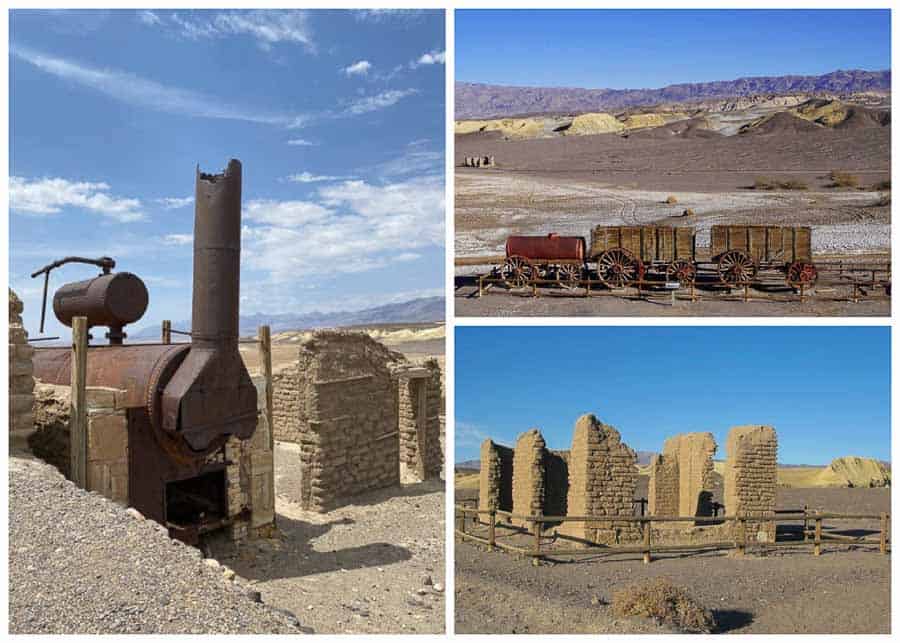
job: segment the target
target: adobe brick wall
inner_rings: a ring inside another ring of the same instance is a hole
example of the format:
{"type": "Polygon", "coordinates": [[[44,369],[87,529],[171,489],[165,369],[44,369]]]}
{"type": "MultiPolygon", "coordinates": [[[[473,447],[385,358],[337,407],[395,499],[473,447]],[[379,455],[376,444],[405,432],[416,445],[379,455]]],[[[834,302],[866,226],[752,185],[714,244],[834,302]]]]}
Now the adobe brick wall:
{"type": "MultiPolygon", "coordinates": [[[[483,510],[493,510],[512,511],[513,495],[513,470],[514,450],[487,439],[482,443],[480,453],[479,494],[479,500],[478,509],[483,510]]],[[[479,517],[483,521],[488,518],[483,515],[479,517]]]]}
{"type": "MultiPolygon", "coordinates": [[[[637,480],[636,453],[621,441],[621,436],[614,427],[603,424],[592,414],[580,416],[576,423],[568,464],[569,480],[567,505],[568,515],[582,516],[588,515],[633,516],[632,504],[637,480]]],[[[565,522],[558,529],[559,533],[574,537],[608,545],[636,541],[641,537],[638,523],[610,520],[586,522],[565,522]]]]}
{"type": "MultiPolygon", "coordinates": [[[[776,502],[777,474],[777,436],[772,426],[756,425],[732,427],[727,440],[727,456],[724,477],[724,494],[726,514],[748,514],[774,517],[776,502]]],[[[748,523],[748,539],[771,543],[775,537],[775,522],[763,520],[748,523]]]]}
{"type": "Polygon", "coordinates": [[[27,333],[22,323],[23,304],[15,292],[9,289],[9,326],[8,330],[9,348],[8,358],[9,362],[9,397],[8,424],[10,447],[16,449],[25,448],[28,436],[34,431],[33,414],[33,390],[34,386],[32,358],[34,349],[27,342],[27,333]]]}
{"type": "MultiPolygon", "coordinates": [[[[544,439],[538,429],[531,429],[518,437],[514,451],[513,468],[512,513],[519,515],[534,515],[543,512],[545,486],[545,457],[546,447],[544,439]]],[[[511,520],[513,524],[530,528],[533,523],[521,520],[511,520]]]]}
{"type": "Polygon", "coordinates": [[[663,456],[676,461],[678,469],[677,513],[672,515],[685,516],[712,516],[713,457],[717,447],[713,435],[707,432],[679,434],[664,441],[663,456]]]}
{"type": "Polygon", "coordinates": [[[443,452],[441,430],[442,399],[441,382],[441,371],[437,361],[432,359],[420,367],[397,369],[399,406],[399,462],[401,483],[413,483],[440,477],[443,465],[443,452]]]}
{"type": "Polygon", "coordinates": [[[679,480],[678,459],[672,456],[659,454],[652,457],[649,468],[648,497],[648,514],[659,516],[677,516],[679,509],[679,480]]]}

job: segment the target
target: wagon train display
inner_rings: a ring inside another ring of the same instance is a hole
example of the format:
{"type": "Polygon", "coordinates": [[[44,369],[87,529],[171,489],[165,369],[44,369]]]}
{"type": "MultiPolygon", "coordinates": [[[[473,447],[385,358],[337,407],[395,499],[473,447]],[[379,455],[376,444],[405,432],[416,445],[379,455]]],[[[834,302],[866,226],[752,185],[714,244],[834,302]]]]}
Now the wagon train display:
{"type": "MultiPolygon", "coordinates": [[[[713,225],[710,230],[708,259],[698,259],[696,229],[684,226],[597,226],[591,230],[590,245],[584,237],[553,234],[537,236],[511,236],[507,238],[504,257],[498,257],[490,274],[479,278],[480,282],[500,283],[511,289],[549,285],[571,289],[598,284],[610,289],[663,287],[670,290],[703,284],[710,287],[730,288],[779,283],[801,293],[818,283],[823,273],[830,277],[829,283],[884,288],[885,294],[890,294],[890,264],[886,262],[865,265],[821,260],[817,263],[812,252],[812,229],[804,226],[746,225],[713,225]]],[[[460,260],[459,265],[474,264],[477,258],[460,260]]]]}

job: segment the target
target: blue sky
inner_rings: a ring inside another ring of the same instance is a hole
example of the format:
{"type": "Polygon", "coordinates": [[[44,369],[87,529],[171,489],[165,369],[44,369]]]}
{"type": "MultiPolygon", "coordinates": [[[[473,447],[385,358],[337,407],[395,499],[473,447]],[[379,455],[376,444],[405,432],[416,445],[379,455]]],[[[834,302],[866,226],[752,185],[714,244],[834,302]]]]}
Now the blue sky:
{"type": "Polygon", "coordinates": [[[716,458],[724,458],[728,429],[741,424],[767,424],[775,427],[779,441],[779,462],[794,464],[826,464],[836,457],[856,454],[890,461],[890,330],[885,327],[457,327],[455,337],[456,461],[477,459],[480,442],[487,437],[512,446],[517,436],[532,427],[540,428],[550,448],[569,449],[576,417],[589,412],[618,429],[626,443],[635,450],[660,451],[665,438],[681,432],[712,431],[719,446],[716,458]]]}
{"type": "MultiPolygon", "coordinates": [[[[167,11],[13,11],[10,15],[10,282],[25,300],[27,329],[37,331],[41,285],[28,274],[39,267],[65,255],[114,256],[120,269],[135,272],[148,282],[151,306],[139,326],[190,318],[191,242],[195,164],[207,171],[221,171],[231,156],[243,161],[242,314],[347,310],[442,293],[444,281],[444,17],[442,11],[167,11]]],[[[51,286],[91,276],[93,267],[65,267],[52,275],[51,286]]],[[[61,331],[51,312],[48,334],[61,331]]]]}
{"type": "Polygon", "coordinates": [[[748,76],[796,74],[814,75],[851,67],[873,70],[890,69],[890,12],[886,10],[458,10],[455,15],[456,55],[456,81],[510,85],[603,88],[655,88],[675,83],[726,80],[748,76]]]}

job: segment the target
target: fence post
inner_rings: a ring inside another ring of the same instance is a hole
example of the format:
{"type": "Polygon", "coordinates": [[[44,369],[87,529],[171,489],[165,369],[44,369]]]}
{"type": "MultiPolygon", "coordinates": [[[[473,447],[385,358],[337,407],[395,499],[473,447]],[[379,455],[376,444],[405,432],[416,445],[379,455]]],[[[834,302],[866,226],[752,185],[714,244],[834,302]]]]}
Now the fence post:
{"type": "Polygon", "coordinates": [[[742,515],[737,518],[738,522],[739,539],[737,548],[738,550],[738,556],[744,556],[746,548],[746,524],[745,519],[742,515]]]}
{"type": "Polygon", "coordinates": [[[489,515],[489,535],[488,533],[489,548],[488,546],[489,551],[493,551],[495,548],[495,533],[496,517],[496,513],[495,509],[491,509],[489,515]]]}
{"type": "Polygon", "coordinates": [[[163,344],[171,344],[171,320],[163,320],[162,325],[161,340],[163,344]]]}
{"type": "Polygon", "coordinates": [[[881,516],[880,546],[880,554],[887,554],[887,539],[888,519],[886,513],[882,513],[881,516]]]}
{"type": "Polygon", "coordinates": [[[535,565],[539,564],[540,552],[540,540],[542,528],[541,514],[539,512],[533,519],[534,538],[533,563],[535,565]]]}
{"type": "Polygon", "coordinates": [[[803,541],[806,542],[808,541],[808,504],[805,504],[803,508],[804,513],[803,530],[803,541]]]}
{"type": "Polygon", "coordinates": [[[822,518],[816,515],[815,522],[814,547],[814,555],[818,557],[821,553],[822,518]]]}
{"type": "Polygon", "coordinates": [[[70,479],[80,488],[87,489],[87,410],[86,397],[87,325],[87,318],[83,316],[77,316],[72,318],[72,356],[71,379],[70,420],[70,479]]]}
{"type": "Polygon", "coordinates": [[[456,510],[459,512],[458,525],[458,529],[461,535],[465,535],[465,512],[461,507],[456,510]]]}
{"type": "Polygon", "coordinates": [[[645,550],[643,556],[643,560],[644,564],[648,564],[652,561],[651,554],[651,521],[644,521],[643,526],[644,530],[643,535],[643,542],[645,550]]]}

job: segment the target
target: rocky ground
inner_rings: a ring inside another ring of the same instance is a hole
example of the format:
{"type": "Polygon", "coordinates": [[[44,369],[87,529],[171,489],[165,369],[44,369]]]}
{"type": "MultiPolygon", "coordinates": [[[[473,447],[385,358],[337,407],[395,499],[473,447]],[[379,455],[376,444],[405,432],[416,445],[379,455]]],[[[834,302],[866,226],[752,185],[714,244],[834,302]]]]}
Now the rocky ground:
{"type": "Polygon", "coordinates": [[[287,634],[304,632],[305,626],[290,613],[260,601],[259,593],[214,561],[205,561],[201,552],[170,538],[157,523],[142,519],[100,496],[76,488],[51,466],[26,457],[10,457],[9,516],[9,632],[15,634],[177,633],[182,634],[287,634]]]}
{"type": "MultiPolygon", "coordinates": [[[[812,556],[809,548],[784,548],[739,558],[724,552],[660,556],[645,566],[638,555],[599,556],[588,558],[557,557],[535,568],[528,561],[503,552],[488,553],[480,545],[456,542],[456,631],[460,633],[529,633],[652,632],[656,624],[639,620],[623,621],[614,619],[608,606],[615,591],[645,579],[664,577],[685,588],[704,606],[714,611],[721,632],[746,633],[890,633],[890,556],[879,555],[877,545],[826,544],[820,557],[812,556]]],[[[778,506],[789,508],[804,504],[837,512],[878,512],[891,510],[889,489],[779,489],[778,506]]]]}
{"type": "Polygon", "coordinates": [[[279,496],[276,503],[279,538],[260,542],[229,556],[217,556],[261,593],[265,602],[296,613],[303,623],[319,633],[440,633],[444,631],[444,481],[432,481],[427,483],[377,491],[353,498],[353,503],[324,514],[309,512],[279,496]]]}

